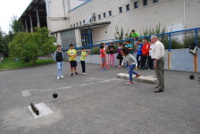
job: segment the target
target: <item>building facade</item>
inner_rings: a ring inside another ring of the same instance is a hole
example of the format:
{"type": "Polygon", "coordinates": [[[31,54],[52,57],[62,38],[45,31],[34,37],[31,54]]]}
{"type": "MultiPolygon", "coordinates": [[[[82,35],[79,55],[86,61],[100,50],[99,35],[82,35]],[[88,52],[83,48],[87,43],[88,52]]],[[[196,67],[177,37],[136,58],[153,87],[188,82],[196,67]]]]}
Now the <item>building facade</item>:
{"type": "Polygon", "coordinates": [[[27,32],[34,32],[33,27],[38,26],[47,26],[51,33],[53,35],[57,37],[57,43],[62,45],[66,45],[71,43],[76,44],[77,47],[90,44],[94,41],[113,39],[115,38],[114,35],[116,31],[116,27],[124,29],[124,32],[131,32],[132,29],[135,29],[138,33],[142,34],[145,29],[153,28],[155,29],[156,25],[160,24],[161,29],[165,28],[167,32],[199,27],[200,17],[200,0],[86,0],[78,6],[72,9],[70,6],[71,0],[33,0],[25,11],[20,18],[25,26],[27,32]]]}

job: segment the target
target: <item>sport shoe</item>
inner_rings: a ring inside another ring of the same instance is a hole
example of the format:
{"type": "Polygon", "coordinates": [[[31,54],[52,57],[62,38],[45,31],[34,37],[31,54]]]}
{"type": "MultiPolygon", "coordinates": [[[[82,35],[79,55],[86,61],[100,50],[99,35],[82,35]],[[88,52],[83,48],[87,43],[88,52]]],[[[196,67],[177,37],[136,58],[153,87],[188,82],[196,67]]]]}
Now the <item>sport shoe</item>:
{"type": "Polygon", "coordinates": [[[122,66],[119,65],[118,67],[120,68],[122,66]]]}
{"type": "Polygon", "coordinates": [[[73,73],[71,73],[71,78],[73,75],[73,73]]]}
{"type": "Polygon", "coordinates": [[[79,75],[79,73],[77,72],[74,73],[77,75],[79,75]]]}
{"type": "Polygon", "coordinates": [[[104,67],[102,70],[101,68],[101,71],[105,71],[104,67]]]}
{"type": "Polygon", "coordinates": [[[62,75],[59,77],[64,78],[64,76],[62,75]]]}
{"type": "Polygon", "coordinates": [[[136,74],[136,77],[139,77],[140,75],[141,74],[136,74]]]}
{"type": "Polygon", "coordinates": [[[87,74],[87,72],[82,73],[85,74],[87,74]]]}
{"type": "Polygon", "coordinates": [[[57,80],[60,79],[59,75],[58,77],[57,75],[57,80]]]}
{"type": "Polygon", "coordinates": [[[128,84],[134,84],[132,83],[134,82],[130,81],[126,84],[130,85],[128,84]]]}

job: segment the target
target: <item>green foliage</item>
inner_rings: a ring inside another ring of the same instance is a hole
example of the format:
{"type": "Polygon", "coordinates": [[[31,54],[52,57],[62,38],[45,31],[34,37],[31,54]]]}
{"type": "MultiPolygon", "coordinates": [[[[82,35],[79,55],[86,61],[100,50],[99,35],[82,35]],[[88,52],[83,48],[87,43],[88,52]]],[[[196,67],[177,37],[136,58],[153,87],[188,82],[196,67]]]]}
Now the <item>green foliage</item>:
{"type": "Polygon", "coordinates": [[[160,22],[157,26],[156,24],[156,29],[154,30],[155,29],[150,27],[148,30],[147,28],[143,30],[143,34],[141,35],[146,36],[148,36],[158,34],[165,33],[165,28],[161,29],[163,30],[161,32],[160,24],[160,22]]]}
{"type": "Polygon", "coordinates": [[[35,28],[36,32],[34,33],[24,33],[26,32],[17,33],[14,37],[12,41],[12,42],[9,43],[10,55],[11,57],[15,57],[19,58],[25,62],[27,62],[32,61],[34,65],[36,61],[40,56],[44,56],[54,51],[55,51],[56,48],[54,44],[53,44],[56,40],[57,39],[53,36],[48,36],[50,32],[49,31],[46,27],[42,27],[44,28],[35,28]]]}
{"type": "MultiPolygon", "coordinates": [[[[10,58],[4,58],[3,62],[0,64],[0,70],[9,69],[21,68],[24,67],[33,66],[33,63],[29,62],[31,63],[26,63],[22,61],[17,62],[16,63],[15,58],[14,58],[8,57],[10,58]]],[[[54,60],[50,59],[38,59],[35,64],[34,66],[43,65],[47,64],[54,63],[54,60]]]]}
{"type": "MultiPolygon", "coordinates": [[[[176,38],[173,38],[171,41],[171,49],[177,49],[184,48],[184,46],[179,42],[178,41],[176,38]]],[[[161,38],[161,42],[164,44],[165,48],[165,49],[169,49],[169,43],[168,36],[166,35],[162,35],[161,38]]]]}
{"type": "MultiPolygon", "coordinates": [[[[186,35],[183,40],[184,46],[185,48],[189,48],[189,47],[193,41],[194,43],[195,41],[195,35],[193,34],[189,35],[186,35]]],[[[200,35],[198,35],[198,45],[200,45],[200,35]]]]}
{"type": "Polygon", "coordinates": [[[116,32],[115,35],[115,39],[120,40],[122,40],[124,36],[124,30],[121,26],[121,30],[119,31],[118,27],[119,26],[115,27],[116,32]]]}
{"type": "Polygon", "coordinates": [[[13,15],[12,19],[11,17],[11,22],[10,26],[13,34],[20,32],[24,32],[24,26],[23,26],[21,21],[18,21],[18,19],[16,15],[13,15]]]}
{"type": "Polygon", "coordinates": [[[91,53],[94,54],[99,54],[100,49],[99,46],[95,46],[97,47],[93,47],[91,53]]]}

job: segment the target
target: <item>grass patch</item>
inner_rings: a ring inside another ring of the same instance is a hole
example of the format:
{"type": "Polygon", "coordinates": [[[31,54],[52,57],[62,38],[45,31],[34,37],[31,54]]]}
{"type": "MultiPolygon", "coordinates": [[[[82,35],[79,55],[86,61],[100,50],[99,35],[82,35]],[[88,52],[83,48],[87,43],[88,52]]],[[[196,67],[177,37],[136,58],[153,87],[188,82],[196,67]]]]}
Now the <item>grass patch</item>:
{"type": "Polygon", "coordinates": [[[16,62],[15,59],[16,58],[4,58],[3,62],[0,64],[0,70],[9,69],[13,69],[25,67],[31,66],[35,66],[47,64],[54,63],[54,60],[50,59],[38,59],[36,62],[36,64],[31,63],[33,62],[27,63],[26,63],[22,61],[20,61],[16,62]]]}

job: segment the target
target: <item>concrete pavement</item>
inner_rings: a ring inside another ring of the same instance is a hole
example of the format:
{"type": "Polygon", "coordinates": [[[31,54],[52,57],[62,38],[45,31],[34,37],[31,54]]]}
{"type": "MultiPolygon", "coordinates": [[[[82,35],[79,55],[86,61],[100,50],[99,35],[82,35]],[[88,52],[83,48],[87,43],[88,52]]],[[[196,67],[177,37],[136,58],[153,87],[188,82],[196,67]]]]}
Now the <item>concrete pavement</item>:
{"type": "MultiPolygon", "coordinates": [[[[155,85],[143,83],[135,81],[134,85],[126,85],[127,80],[115,78],[118,73],[127,73],[128,70],[124,68],[112,68],[105,71],[100,71],[99,65],[87,64],[87,69],[88,75],[81,75],[70,77],[69,69],[69,65],[66,61],[65,66],[65,79],[56,80],[56,64],[9,71],[4,71],[0,72],[0,134],[59,134],[200,134],[200,125],[200,90],[197,77],[200,77],[200,73],[195,73],[171,71],[165,71],[165,92],[157,94],[153,93],[155,85]],[[53,111],[51,114],[35,119],[27,108],[32,101],[35,104],[43,103],[53,111]],[[189,80],[189,74],[195,74],[195,80],[189,80]],[[53,93],[58,93],[58,98],[54,99],[52,96],[53,93]]],[[[150,70],[139,71],[142,76],[151,77],[155,77],[155,72],[150,70]]],[[[79,64],[78,70],[80,74],[81,68],[79,64]]]]}

